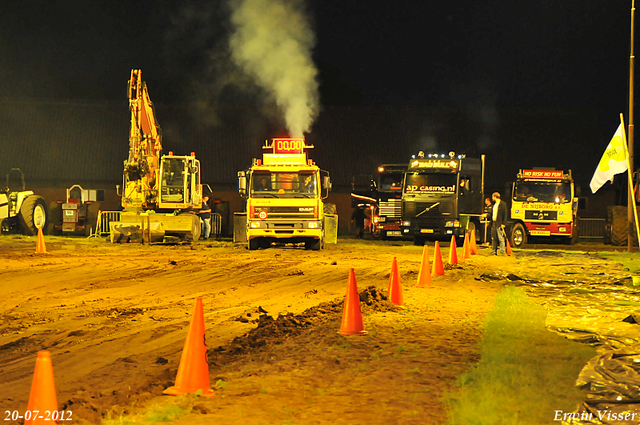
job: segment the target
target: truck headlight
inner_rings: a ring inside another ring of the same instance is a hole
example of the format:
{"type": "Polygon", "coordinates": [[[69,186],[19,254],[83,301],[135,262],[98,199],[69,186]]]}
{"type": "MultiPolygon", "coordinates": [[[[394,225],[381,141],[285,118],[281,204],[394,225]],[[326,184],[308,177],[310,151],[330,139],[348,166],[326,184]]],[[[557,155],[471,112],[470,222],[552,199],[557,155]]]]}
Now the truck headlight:
{"type": "Polygon", "coordinates": [[[308,224],[308,228],[313,229],[319,228],[318,227],[318,222],[309,222],[308,224]]]}
{"type": "Polygon", "coordinates": [[[410,220],[405,220],[407,221],[403,221],[402,224],[403,226],[407,226],[407,227],[411,225],[411,224],[410,220]]]}
{"type": "Polygon", "coordinates": [[[250,221],[250,228],[260,228],[261,226],[260,222],[256,221],[252,221],[251,223],[250,221]]]}
{"type": "Polygon", "coordinates": [[[460,222],[456,220],[455,221],[451,220],[453,221],[446,221],[445,223],[445,227],[460,227],[460,222]]]}

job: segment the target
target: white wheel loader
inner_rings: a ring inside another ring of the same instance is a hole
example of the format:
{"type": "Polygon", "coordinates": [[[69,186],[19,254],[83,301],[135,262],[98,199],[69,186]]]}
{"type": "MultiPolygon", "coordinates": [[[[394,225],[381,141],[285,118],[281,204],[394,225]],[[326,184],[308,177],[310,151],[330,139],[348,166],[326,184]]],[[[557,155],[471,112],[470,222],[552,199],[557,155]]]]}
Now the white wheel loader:
{"type": "Polygon", "coordinates": [[[0,191],[0,233],[7,233],[11,232],[20,233],[30,236],[37,235],[38,227],[42,227],[45,232],[48,216],[45,200],[41,196],[34,194],[34,191],[25,191],[24,175],[20,169],[14,168],[7,175],[7,181],[6,188],[0,191]],[[13,176],[15,181],[15,176],[19,176],[21,184],[21,191],[13,191],[10,186],[10,181],[13,176]]]}

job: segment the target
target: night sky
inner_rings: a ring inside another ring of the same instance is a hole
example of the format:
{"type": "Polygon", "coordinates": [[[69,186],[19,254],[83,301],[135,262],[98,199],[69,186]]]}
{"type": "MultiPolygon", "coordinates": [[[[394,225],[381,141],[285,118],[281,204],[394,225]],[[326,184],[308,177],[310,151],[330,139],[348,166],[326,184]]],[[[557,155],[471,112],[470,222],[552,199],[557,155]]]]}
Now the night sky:
{"type": "MultiPolygon", "coordinates": [[[[596,108],[605,131],[614,132],[620,112],[627,113],[631,1],[577,0],[485,0],[481,1],[389,0],[309,0],[303,6],[315,36],[312,60],[318,70],[320,105],[353,105],[505,108],[596,108]]],[[[1,1],[0,6],[0,97],[104,100],[126,100],[125,88],[131,68],[141,68],[154,102],[206,100],[216,105],[252,105],[260,96],[251,78],[238,72],[229,59],[230,8],[238,1],[167,0],[123,1],[106,0],[30,1],[1,1]]]]}

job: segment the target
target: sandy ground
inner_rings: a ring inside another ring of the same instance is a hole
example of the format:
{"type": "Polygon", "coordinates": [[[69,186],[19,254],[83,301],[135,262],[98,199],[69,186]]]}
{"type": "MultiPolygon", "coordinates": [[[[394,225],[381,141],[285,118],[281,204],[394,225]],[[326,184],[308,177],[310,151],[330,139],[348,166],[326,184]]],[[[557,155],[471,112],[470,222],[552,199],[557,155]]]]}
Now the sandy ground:
{"type": "MultiPolygon", "coordinates": [[[[35,255],[35,237],[3,236],[0,245],[0,413],[26,410],[37,351],[51,351],[59,407],[73,412],[73,424],[99,424],[104,417],[130,413],[146,403],[163,403],[162,390],[173,384],[196,297],[203,299],[211,385],[218,396],[212,399],[186,398],[194,412],[172,423],[280,424],[285,423],[324,424],[434,424],[446,421],[445,391],[455,389],[454,380],[478,359],[481,323],[501,285],[478,277],[487,273],[535,273],[538,278],[555,273],[549,265],[564,261],[563,273],[572,267],[584,271],[584,264],[571,259],[545,258],[489,257],[487,248],[433,280],[433,288],[415,288],[423,249],[404,242],[343,240],[318,252],[288,246],[250,252],[242,245],[225,242],[200,242],[190,246],[111,245],[102,240],[47,237],[48,255],[35,255]],[[361,304],[367,336],[338,336],[349,269],[354,268],[359,290],[364,292],[361,304]],[[397,257],[406,307],[400,309],[385,299],[393,257],[397,257]]],[[[616,266],[598,262],[590,269],[616,266]]],[[[448,248],[441,249],[446,263],[448,248]]]]}

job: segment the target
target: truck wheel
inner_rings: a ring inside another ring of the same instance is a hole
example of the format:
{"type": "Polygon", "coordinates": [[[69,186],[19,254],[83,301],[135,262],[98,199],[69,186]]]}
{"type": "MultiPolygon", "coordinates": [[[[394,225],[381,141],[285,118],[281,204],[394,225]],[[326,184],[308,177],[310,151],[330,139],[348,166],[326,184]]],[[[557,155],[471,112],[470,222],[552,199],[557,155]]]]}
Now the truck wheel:
{"type": "Polygon", "coordinates": [[[526,231],[524,227],[521,223],[516,223],[513,227],[511,232],[510,239],[511,246],[515,248],[521,248],[526,244],[527,240],[527,236],[526,231]]]}
{"type": "Polygon", "coordinates": [[[259,249],[260,243],[260,242],[259,238],[254,238],[249,240],[248,247],[249,250],[255,250],[259,249]]]}
{"type": "Polygon", "coordinates": [[[578,243],[579,239],[579,217],[576,216],[575,219],[574,226],[572,230],[572,235],[570,239],[569,244],[573,245],[578,243]]]}
{"type": "Polygon", "coordinates": [[[615,246],[620,246],[627,245],[628,236],[627,207],[623,206],[610,206],[610,217],[611,239],[611,244],[615,246]]]}
{"type": "Polygon", "coordinates": [[[326,214],[337,214],[337,209],[335,204],[331,203],[325,203],[323,206],[323,213],[326,214]]]}
{"type": "Polygon", "coordinates": [[[467,228],[467,233],[469,234],[469,238],[471,238],[473,232],[475,239],[476,237],[476,243],[479,239],[478,238],[478,233],[476,230],[476,226],[474,222],[472,221],[470,221],[467,228]]]}
{"type": "Polygon", "coordinates": [[[44,233],[48,229],[46,228],[48,216],[44,199],[40,196],[36,195],[30,195],[22,203],[19,214],[19,222],[22,233],[29,236],[33,236],[38,233],[38,229],[35,223],[40,223],[44,233]]]}
{"type": "Polygon", "coordinates": [[[316,250],[320,250],[322,246],[322,239],[315,239],[305,242],[305,249],[316,250]]]}

